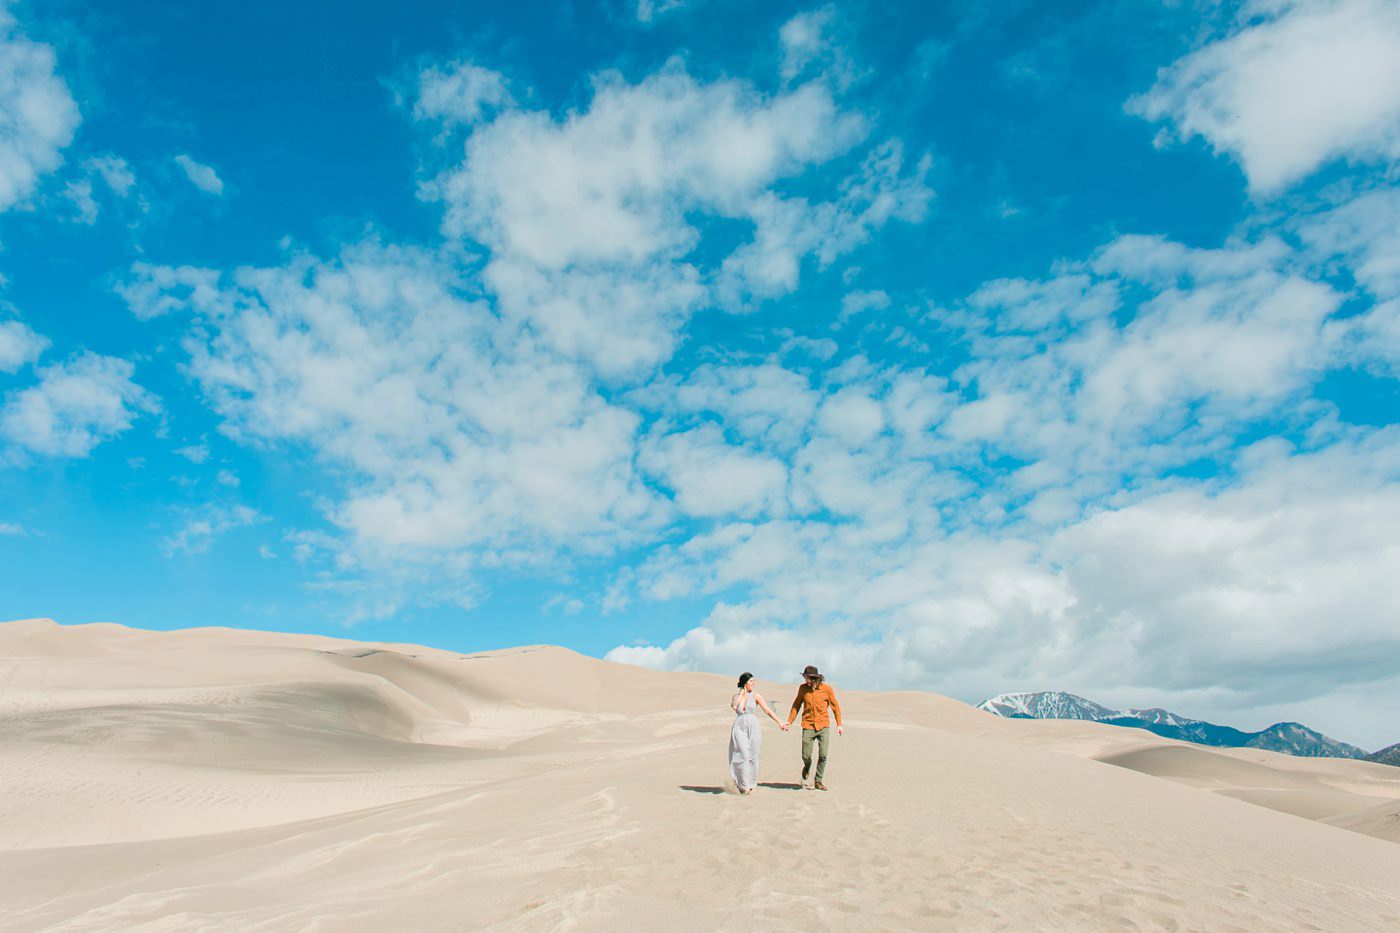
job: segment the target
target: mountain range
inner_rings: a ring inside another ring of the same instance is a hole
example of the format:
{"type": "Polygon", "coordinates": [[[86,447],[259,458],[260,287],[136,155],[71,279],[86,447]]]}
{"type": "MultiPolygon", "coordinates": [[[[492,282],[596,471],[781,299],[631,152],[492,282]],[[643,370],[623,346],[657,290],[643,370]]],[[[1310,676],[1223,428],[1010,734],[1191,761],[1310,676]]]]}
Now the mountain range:
{"type": "Polygon", "coordinates": [[[1334,739],[1296,722],[1280,722],[1258,732],[1250,732],[1178,715],[1160,708],[1134,709],[1114,709],[1075,695],[1058,691],[1003,694],[978,704],[978,708],[1005,718],[1056,719],[1077,719],[1148,730],[1160,736],[1209,746],[1258,748],[1301,757],[1333,757],[1369,760],[1400,766],[1400,743],[1370,754],[1362,748],[1334,739]]]}
{"type": "Polygon", "coordinates": [[[1400,743],[1396,743],[1367,756],[1366,760],[1396,766],[1400,766],[1400,743]]]}

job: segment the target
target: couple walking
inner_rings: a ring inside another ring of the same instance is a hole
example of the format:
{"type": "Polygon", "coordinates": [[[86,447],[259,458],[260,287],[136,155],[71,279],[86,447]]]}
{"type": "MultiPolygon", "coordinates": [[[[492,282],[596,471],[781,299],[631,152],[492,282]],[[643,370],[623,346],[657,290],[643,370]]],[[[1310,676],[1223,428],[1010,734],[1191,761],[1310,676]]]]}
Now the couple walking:
{"type": "Polygon", "coordinates": [[[799,687],[786,723],[781,721],[761,695],[755,692],[752,673],[745,672],[739,677],[738,690],[730,704],[737,716],[732,727],[729,745],[730,775],[740,794],[751,794],[756,788],[762,735],[757,713],[760,708],[786,733],[801,710],[802,720],[802,780],[805,787],[811,768],[814,743],[819,749],[813,786],[822,792],[827,789],[823,781],[830,747],[830,717],[834,714],[838,736],[844,733],[840,706],[833,691],[815,666],[808,665],[803,672],[804,683],[799,687]]]}

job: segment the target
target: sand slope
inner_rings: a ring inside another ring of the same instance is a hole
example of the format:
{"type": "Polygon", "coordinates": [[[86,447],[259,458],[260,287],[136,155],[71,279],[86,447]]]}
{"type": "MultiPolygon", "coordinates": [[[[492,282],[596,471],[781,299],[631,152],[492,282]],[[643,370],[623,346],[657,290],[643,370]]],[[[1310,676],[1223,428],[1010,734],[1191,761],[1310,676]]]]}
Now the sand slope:
{"type": "MultiPolygon", "coordinates": [[[[798,737],[766,727],[761,791],[749,799],[722,792],[730,678],[696,674],[660,674],[598,661],[550,647],[463,656],[420,647],[216,629],[161,633],[27,620],[0,628],[0,930],[554,930],[1093,929],[1400,929],[1400,845],[1394,844],[1400,770],[1362,762],[1300,760],[1258,751],[1212,751],[1101,724],[1004,721],[935,694],[842,692],[851,730],[836,745],[827,794],[797,789],[798,737]]],[[[794,688],[769,684],[759,688],[784,707],[794,688]]]]}

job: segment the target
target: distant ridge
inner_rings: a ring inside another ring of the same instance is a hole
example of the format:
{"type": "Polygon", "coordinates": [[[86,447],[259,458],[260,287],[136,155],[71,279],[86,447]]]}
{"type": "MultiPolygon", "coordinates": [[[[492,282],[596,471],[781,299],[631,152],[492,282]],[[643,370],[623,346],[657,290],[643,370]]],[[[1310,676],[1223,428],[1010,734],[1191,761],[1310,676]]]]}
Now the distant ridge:
{"type": "Polygon", "coordinates": [[[1396,743],[1367,756],[1365,760],[1400,767],[1400,743],[1396,743]]]}
{"type": "Polygon", "coordinates": [[[1400,765],[1400,743],[1369,756],[1365,750],[1329,737],[1296,722],[1280,722],[1258,732],[1247,732],[1230,727],[1184,717],[1159,708],[1119,710],[1107,707],[1079,696],[1059,691],[1003,694],[984,701],[977,708],[1005,718],[1064,719],[1085,720],[1147,730],[1164,737],[1215,747],[1246,747],[1263,749],[1301,757],[1326,757],[1360,759],[1400,765]]]}

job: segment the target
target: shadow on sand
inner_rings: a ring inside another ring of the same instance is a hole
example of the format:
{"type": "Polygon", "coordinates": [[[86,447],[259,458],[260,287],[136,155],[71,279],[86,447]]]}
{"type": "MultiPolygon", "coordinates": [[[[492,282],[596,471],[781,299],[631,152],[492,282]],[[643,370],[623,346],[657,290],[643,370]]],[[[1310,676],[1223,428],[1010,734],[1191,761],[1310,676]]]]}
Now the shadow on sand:
{"type": "MultiPolygon", "coordinates": [[[[709,794],[722,794],[726,792],[726,787],[720,786],[680,785],[679,789],[692,793],[709,794]]],[[[801,790],[803,785],[794,783],[760,782],[758,787],[779,790],[801,790]]]]}

